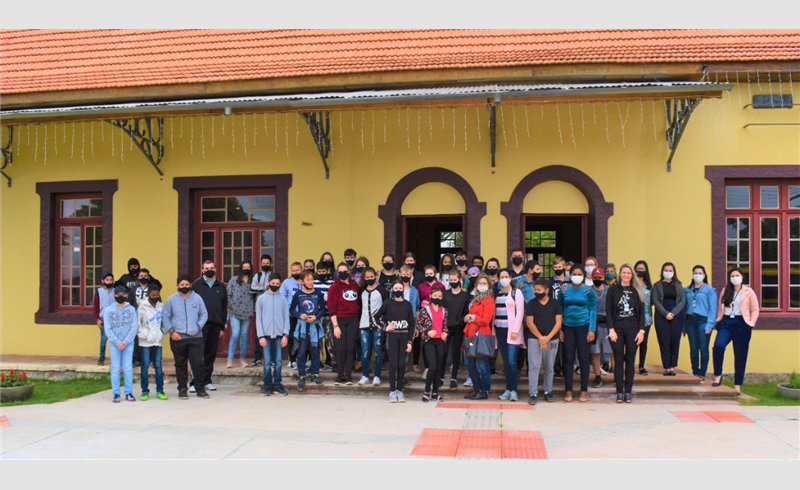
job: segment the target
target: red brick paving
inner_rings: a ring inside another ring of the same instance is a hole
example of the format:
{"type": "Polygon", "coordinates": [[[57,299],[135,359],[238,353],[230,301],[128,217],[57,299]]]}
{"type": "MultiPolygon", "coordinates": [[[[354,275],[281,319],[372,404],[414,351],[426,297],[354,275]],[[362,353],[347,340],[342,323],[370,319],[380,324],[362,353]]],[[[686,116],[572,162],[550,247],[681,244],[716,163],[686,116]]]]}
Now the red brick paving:
{"type": "Polygon", "coordinates": [[[467,458],[496,459],[547,459],[546,447],[540,433],[536,431],[469,430],[424,429],[411,453],[417,456],[437,456],[467,458]]]}
{"type": "Polygon", "coordinates": [[[705,413],[719,422],[747,423],[754,423],[754,421],[746,416],[741,414],[737,412],[727,411],[706,411],[705,413]]]}
{"type": "Polygon", "coordinates": [[[714,423],[726,422],[737,423],[754,423],[753,420],[737,412],[729,411],[670,411],[675,416],[682,422],[691,422],[714,423]]]}
{"type": "Polygon", "coordinates": [[[534,406],[525,404],[511,403],[457,403],[443,402],[441,403],[437,403],[436,408],[443,408],[468,409],[477,410],[534,410],[534,406]]]}
{"type": "Polygon", "coordinates": [[[11,425],[7,418],[4,416],[0,416],[0,427],[8,427],[11,425]]]}

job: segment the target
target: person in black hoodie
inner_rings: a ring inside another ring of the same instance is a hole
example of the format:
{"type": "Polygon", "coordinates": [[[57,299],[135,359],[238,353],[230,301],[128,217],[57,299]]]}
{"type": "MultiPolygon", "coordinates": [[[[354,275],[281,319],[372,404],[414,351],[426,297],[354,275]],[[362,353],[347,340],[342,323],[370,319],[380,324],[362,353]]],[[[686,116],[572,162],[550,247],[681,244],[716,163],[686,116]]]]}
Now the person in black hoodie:
{"type": "Polygon", "coordinates": [[[403,296],[404,284],[397,279],[391,286],[392,295],[391,299],[383,303],[377,315],[382,326],[382,330],[386,332],[389,361],[389,384],[390,392],[389,399],[391,403],[405,402],[403,394],[405,368],[407,361],[407,353],[411,352],[415,329],[415,318],[413,308],[410,302],[406,301],[403,296]]]}
{"type": "MultiPolygon", "coordinates": [[[[452,367],[449,386],[452,390],[457,389],[457,377],[461,363],[464,323],[464,318],[469,311],[470,294],[462,288],[463,278],[460,270],[450,271],[449,284],[450,288],[444,292],[444,306],[447,310],[447,326],[449,334],[446,341],[446,350],[449,354],[452,367]]],[[[447,362],[441,362],[439,375],[440,379],[444,379],[444,373],[447,362]]]]}
{"type": "Polygon", "coordinates": [[[612,348],[615,360],[614,373],[617,395],[617,403],[626,403],[632,403],[632,389],[635,371],[635,359],[637,347],[643,341],[645,332],[645,324],[644,307],[645,301],[643,288],[632,267],[628,264],[624,264],[619,271],[619,282],[609,287],[606,297],[606,321],[612,348]]]}
{"type": "MultiPolygon", "coordinates": [[[[223,334],[227,323],[228,301],[227,290],[222,282],[216,278],[214,262],[207,260],[202,263],[203,276],[193,282],[192,288],[203,300],[208,312],[208,319],[203,328],[204,358],[204,372],[202,376],[198,376],[206,390],[216,391],[216,389],[212,383],[212,377],[219,341],[223,334]]],[[[189,390],[194,393],[197,388],[193,385],[189,390]]]]}
{"type": "MultiPolygon", "coordinates": [[[[114,285],[121,285],[126,287],[128,292],[128,303],[135,308],[137,308],[136,290],[139,285],[140,262],[137,258],[132,257],[128,260],[127,267],[128,273],[121,276],[114,285]]],[[[138,335],[134,340],[133,366],[136,367],[140,366],[141,360],[141,355],[138,343],[138,335]]]]}

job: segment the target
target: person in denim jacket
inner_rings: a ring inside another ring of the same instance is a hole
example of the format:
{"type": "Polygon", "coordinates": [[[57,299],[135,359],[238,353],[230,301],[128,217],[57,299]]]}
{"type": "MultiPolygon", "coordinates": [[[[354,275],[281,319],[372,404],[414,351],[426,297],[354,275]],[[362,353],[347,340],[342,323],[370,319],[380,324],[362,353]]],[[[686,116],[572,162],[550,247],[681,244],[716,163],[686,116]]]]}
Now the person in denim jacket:
{"type": "Polygon", "coordinates": [[[715,289],[709,285],[705,268],[701,265],[696,265],[693,269],[693,284],[684,288],[687,306],[686,317],[683,334],[688,337],[690,346],[690,355],[693,374],[698,377],[704,382],[710,357],[709,352],[709,342],[717,314],[717,295],[715,289]]]}

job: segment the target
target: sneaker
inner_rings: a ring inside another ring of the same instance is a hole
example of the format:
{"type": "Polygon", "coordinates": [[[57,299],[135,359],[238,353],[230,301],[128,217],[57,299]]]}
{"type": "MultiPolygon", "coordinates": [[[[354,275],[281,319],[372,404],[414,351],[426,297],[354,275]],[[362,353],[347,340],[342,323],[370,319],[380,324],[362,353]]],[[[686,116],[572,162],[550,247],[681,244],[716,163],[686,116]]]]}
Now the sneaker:
{"type": "Polygon", "coordinates": [[[451,379],[450,381],[450,385],[449,386],[451,390],[453,390],[457,389],[457,382],[455,379],[451,379]]]}
{"type": "Polygon", "coordinates": [[[601,370],[604,371],[606,372],[602,374],[609,374],[611,370],[608,362],[601,364],[601,370]]]}
{"type": "Polygon", "coordinates": [[[511,393],[509,390],[505,390],[498,398],[501,400],[509,400],[511,395],[511,393]]]}
{"type": "Polygon", "coordinates": [[[271,396],[272,392],[272,390],[270,389],[265,389],[262,393],[263,396],[271,396]]]}
{"type": "Polygon", "coordinates": [[[192,393],[196,393],[196,389],[194,385],[192,385],[191,387],[190,385],[189,392],[192,393]]]}
{"type": "Polygon", "coordinates": [[[428,403],[430,400],[431,396],[429,393],[423,392],[422,396],[422,400],[424,403],[428,403]]]}
{"type": "Polygon", "coordinates": [[[381,381],[379,377],[375,376],[373,379],[372,385],[377,387],[381,385],[381,381]]]}
{"type": "Polygon", "coordinates": [[[320,378],[319,375],[312,375],[312,381],[318,386],[323,384],[323,382],[320,378]]]}
{"type": "Polygon", "coordinates": [[[335,386],[339,386],[343,384],[344,383],[344,379],[340,377],[336,379],[334,383],[335,386]]]}
{"type": "Polygon", "coordinates": [[[640,367],[639,372],[639,374],[643,375],[647,375],[649,374],[647,370],[643,367],[640,367]]]}
{"type": "Polygon", "coordinates": [[[205,389],[197,390],[197,392],[196,393],[198,397],[207,399],[211,397],[210,396],[205,389]]]}
{"type": "Polygon", "coordinates": [[[496,370],[497,369],[492,369],[490,370],[491,376],[498,376],[498,374],[496,370]]]}
{"type": "MultiPolygon", "coordinates": [[[[473,387],[473,384],[471,378],[468,377],[464,383],[463,386],[468,387],[473,387]]],[[[452,384],[451,385],[452,387],[452,384]]]]}
{"type": "Polygon", "coordinates": [[[404,387],[407,387],[411,385],[411,384],[410,380],[406,379],[404,379],[404,387]]]}
{"type": "Polygon", "coordinates": [[[389,395],[389,399],[390,403],[397,403],[398,399],[397,394],[399,392],[395,391],[391,391],[389,395]]]}
{"type": "Polygon", "coordinates": [[[97,362],[98,367],[99,366],[103,366],[104,364],[105,358],[99,358],[97,362]]]}
{"type": "Polygon", "coordinates": [[[481,392],[483,391],[479,392],[478,393],[473,399],[478,400],[487,400],[488,398],[488,392],[481,392]]]}
{"type": "Polygon", "coordinates": [[[301,376],[299,380],[297,386],[298,391],[303,391],[305,387],[305,376],[301,376]]]}
{"type": "Polygon", "coordinates": [[[352,380],[350,379],[345,378],[343,381],[345,385],[352,386],[353,384],[352,380]]]}
{"type": "Polygon", "coordinates": [[[127,393],[125,396],[126,401],[131,402],[135,402],[136,400],[134,396],[130,393],[127,393]]]}
{"type": "Polygon", "coordinates": [[[427,373],[428,375],[429,368],[425,368],[422,373],[422,378],[427,378],[427,373]]]}
{"type": "Polygon", "coordinates": [[[114,394],[112,399],[112,403],[120,403],[120,395],[118,394],[114,394]]]}
{"type": "Polygon", "coordinates": [[[145,392],[143,392],[140,397],[140,400],[143,401],[147,401],[149,398],[149,393],[145,392]]]}
{"type": "Polygon", "coordinates": [[[283,386],[279,386],[274,388],[273,387],[272,394],[278,394],[283,396],[287,396],[289,394],[288,393],[283,386]]]}
{"type": "Polygon", "coordinates": [[[516,391],[511,391],[510,396],[510,401],[515,402],[519,400],[518,395],[516,391]]]}
{"type": "Polygon", "coordinates": [[[553,393],[545,393],[544,395],[545,401],[549,403],[553,403],[554,401],[554,396],[551,394],[553,393]]]}
{"type": "Polygon", "coordinates": [[[601,367],[600,371],[601,375],[606,375],[610,374],[609,372],[601,367]]]}
{"type": "Polygon", "coordinates": [[[158,392],[156,396],[159,399],[164,400],[168,400],[168,396],[164,393],[162,392],[158,392]]]}
{"type": "Polygon", "coordinates": [[[398,390],[396,393],[397,393],[397,402],[400,403],[404,403],[405,401],[404,395],[403,392],[398,390]]]}
{"type": "Polygon", "coordinates": [[[432,398],[437,401],[444,401],[445,399],[442,395],[435,393],[433,395],[432,393],[432,398]]]}
{"type": "Polygon", "coordinates": [[[184,388],[183,390],[179,390],[179,394],[178,395],[179,399],[186,400],[188,400],[188,395],[186,390],[184,388]]]}
{"type": "Polygon", "coordinates": [[[359,386],[363,386],[367,384],[368,384],[369,380],[368,377],[364,376],[362,376],[359,381],[358,384],[359,386]]]}
{"type": "Polygon", "coordinates": [[[212,384],[208,383],[210,384],[205,385],[205,389],[211,391],[216,391],[216,387],[212,384]]]}
{"type": "Polygon", "coordinates": [[[249,365],[254,367],[257,366],[262,365],[262,361],[259,359],[255,360],[249,365]]]}
{"type": "Polygon", "coordinates": [[[531,394],[530,396],[529,394],[528,403],[530,405],[536,405],[538,398],[537,394],[531,394]]]}
{"type": "Polygon", "coordinates": [[[563,372],[564,371],[555,371],[554,374],[554,378],[562,378],[564,377],[563,372]]]}
{"type": "Polygon", "coordinates": [[[593,386],[595,388],[600,388],[603,384],[603,382],[600,376],[596,376],[593,386]]]}
{"type": "Polygon", "coordinates": [[[310,361],[306,361],[306,369],[310,369],[311,365],[311,361],[309,360],[310,361]]]}

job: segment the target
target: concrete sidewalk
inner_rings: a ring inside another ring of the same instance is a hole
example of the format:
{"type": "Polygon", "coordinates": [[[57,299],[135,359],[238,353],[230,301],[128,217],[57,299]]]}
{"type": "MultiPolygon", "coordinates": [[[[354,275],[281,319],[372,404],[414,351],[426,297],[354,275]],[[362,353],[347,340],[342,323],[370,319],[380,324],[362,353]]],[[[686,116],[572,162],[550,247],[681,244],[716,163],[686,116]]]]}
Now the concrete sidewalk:
{"type": "MultiPolygon", "coordinates": [[[[514,431],[529,431],[544,440],[545,458],[559,459],[800,459],[800,407],[745,407],[729,402],[655,402],[618,405],[612,402],[566,403],[559,401],[549,404],[542,402],[531,408],[523,403],[501,408],[496,399],[475,408],[444,408],[434,402],[423,403],[415,397],[400,405],[376,398],[329,395],[261,396],[255,387],[221,386],[206,400],[191,396],[188,401],[177,399],[173,384],[166,388],[171,399],[112,403],[110,391],[51,405],[18,406],[0,409],[7,424],[0,424],[0,459],[415,459],[427,457],[413,454],[432,454],[414,448],[425,429],[482,430],[499,434],[510,434],[514,431]],[[745,421],[729,422],[724,419],[743,415],[745,421]]],[[[500,450],[472,453],[473,457],[499,458],[500,450]]],[[[449,397],[447,404],[461,404],[466,400],[449,397]]]]}

